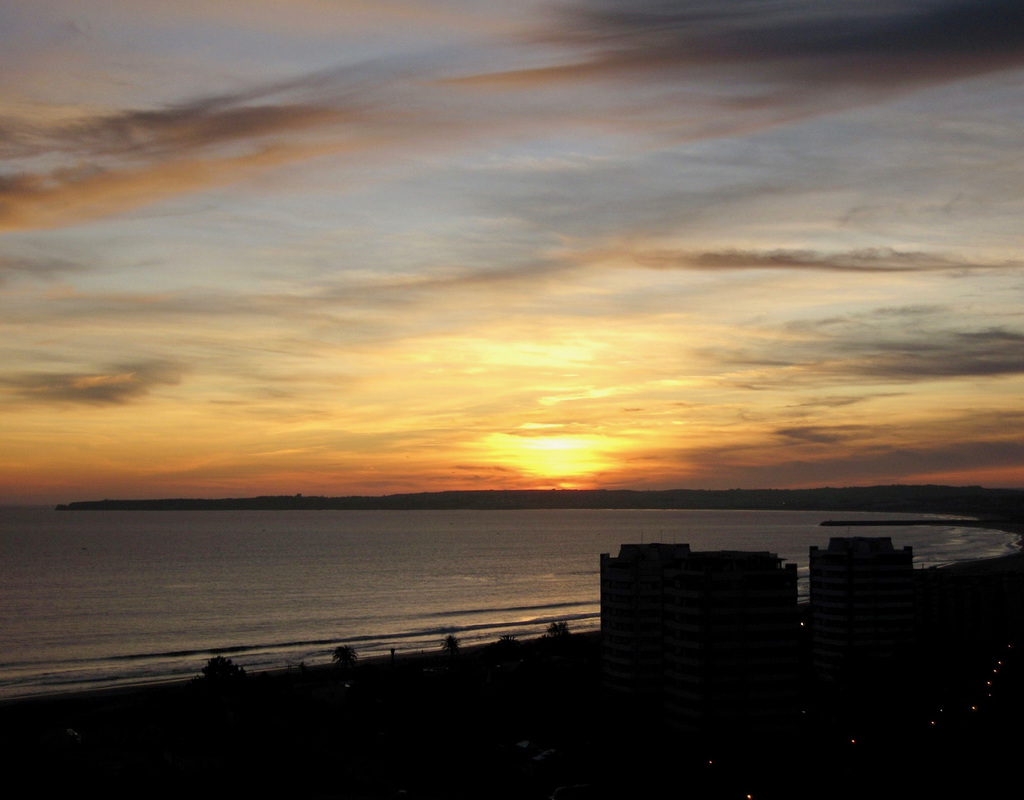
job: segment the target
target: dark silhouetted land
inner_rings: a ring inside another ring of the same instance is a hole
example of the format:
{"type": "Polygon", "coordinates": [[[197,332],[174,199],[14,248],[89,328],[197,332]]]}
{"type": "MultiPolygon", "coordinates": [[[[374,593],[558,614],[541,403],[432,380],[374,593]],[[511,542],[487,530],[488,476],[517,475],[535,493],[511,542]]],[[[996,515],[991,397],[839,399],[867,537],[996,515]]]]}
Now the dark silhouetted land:
{"type": "Polygon", "coordinates": [[[940,514],[1008,520],[1024,520],[1024,490],[926,485],[894,485],[884,486],[782,490],[767,489],[695,490],[681,489],[657,491],[612,490],[529,490],[453,491],[387,495],[330,497],[302,495],[212,499],[162,499],[81,501],[57,506],[58,510],[426,510],[627,509],[794,510],[849,511],[940,514]]]}
{"type": "Polygon", "coordinates": [[[280,796],[358,800],[369,798],[472,798],[542,800],[562,785],[586,785],[577,798],[665,797],[817,800],[821,798],[994,797],[1016,776],[1019,740],[1015,732],[1024,705],[1016,651],[1005,648],[945,648],[939,660],[927,649],[892,673],[881,691],[826,702],[809,694],[802,728],[790,734],[754,740],[681,736],[609,703],[601,695],[598,640],[592,635],[524,641],[513,654],[491,645],[450,657],[441,653],[361,661],[350,671],[332,667],[288,670],[205,687],[201,681],[0,704],[0,745],[7,756],[12,786],[26,778],[41,797],[102,791],[104,797],[280,796]]]}

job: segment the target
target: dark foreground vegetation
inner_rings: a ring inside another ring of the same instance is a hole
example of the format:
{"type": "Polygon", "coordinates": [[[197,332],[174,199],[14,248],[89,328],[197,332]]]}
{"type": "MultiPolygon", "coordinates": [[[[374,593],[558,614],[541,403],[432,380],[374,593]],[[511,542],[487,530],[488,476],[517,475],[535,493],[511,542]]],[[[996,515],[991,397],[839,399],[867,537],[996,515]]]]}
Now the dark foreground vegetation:
{"type": "Polygon", "coordinates": [[[540,509],[702,509],[733,510],[806,510],[946,514],[984,517],[1006,521],[1024,520],[1024,490],[924,485],[893,485],[887,486],[807,489],[803,490],[696,490],[634,491],[630,490],[458,491],[370,496],[327,497],[303,495],[213,499],[166,499],[82,501],[57,506],[57,510],[447,510],[464,509],[487,510],[540,509]]]}
{"type": "Polygon", "coordinates": [[[291,670],[275,675],[248,675],[225,659],[214,659],[188,684],[9,703],[0,708],[0,740],[11,786],[28,786],[38,796],[89,795],[96,789],[105,797],[276,796],[303,798],[547,798],[559,789],[560,798],[785,798],[992,797],[1017,771],[1019,721],[1024,708],[1017,651],[1001,645],[963,647],[950,643],[929,642],[855,687],[828,692],[808,688],[801,731],[757,738],[679,736],[627,705],[617,707],[601,697],[598,638],[555,631],[541,640],[520,643],[509,636],[475,652],[456,647],[429,657],[337,662],[333,667],[291,670]]]}

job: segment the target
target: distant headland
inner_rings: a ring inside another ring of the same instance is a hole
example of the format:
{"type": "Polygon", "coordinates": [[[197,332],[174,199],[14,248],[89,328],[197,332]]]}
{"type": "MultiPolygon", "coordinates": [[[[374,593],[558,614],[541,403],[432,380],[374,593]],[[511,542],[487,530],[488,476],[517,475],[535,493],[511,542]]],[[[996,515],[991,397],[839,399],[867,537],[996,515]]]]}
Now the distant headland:
{"type": "Polygon", "coordinates": [[[890,485],[884,486],[803,489],[657,490],[494,490],[428,492],[377,496],[346,496],[336,497],[297,495],[212,499],[195,498],[80,501],[55,506],[57,510],[85,511],[92,510],[201,510],[518,510],[541,509],[664,509],[849,511],[940,514],[1014,521],[1024,521],[1024,489],[991,489],[978,486],[890,485]]]}

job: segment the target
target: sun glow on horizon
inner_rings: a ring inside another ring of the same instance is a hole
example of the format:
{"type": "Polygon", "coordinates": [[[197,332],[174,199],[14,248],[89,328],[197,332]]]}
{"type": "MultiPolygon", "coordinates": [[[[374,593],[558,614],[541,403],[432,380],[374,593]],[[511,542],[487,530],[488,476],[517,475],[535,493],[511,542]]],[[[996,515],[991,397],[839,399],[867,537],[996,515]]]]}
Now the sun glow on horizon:
{"type": "Polygon", "coordinates": [[[605,436],[591,435],[523,436],[503,433],[494,433],[486,436],[481,445],[486,452],[488,460],[526,476],[545,480],[563,488],[586,488],[592,484],[585,479],[616,466],[616,459],[609,451],[615,449],[615,444],[605,436]]]}

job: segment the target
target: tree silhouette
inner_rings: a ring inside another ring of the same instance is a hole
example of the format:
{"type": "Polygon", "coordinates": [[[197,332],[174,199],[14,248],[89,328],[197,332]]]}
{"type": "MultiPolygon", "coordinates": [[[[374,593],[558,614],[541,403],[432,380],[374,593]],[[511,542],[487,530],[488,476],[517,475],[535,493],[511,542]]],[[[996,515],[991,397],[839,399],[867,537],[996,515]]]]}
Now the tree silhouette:
{"type": "Polygon", "coordinates": [[[550,624],[547,630],[546,636],[557,639],[558,639],[570,636],[570,631],[567,622],[563,621],[557,621],[550,624]]]}
{"type": "Polygon", "coordinates": [[[231,659],[221,656],[217,656],[209,659],[206,665],[201,670],[201,674],[193,678],[194,683],[213,688],[220,688],[224,689],[238,685],[245,677],[244,667],[233,663],[231,659]]]}
{"type": "Polygon", "coordinates": [[[442,641],[441,646],[442,652],[446,653],[449,657],[453,659],[459,654],[461,647],[461,641],[453,634],[448,634],[442,641]]]}
{"type": "Polygon", "coordinates": [[[509,634],[504,634],[497,641],[487,647],[487,655],[497,660],[511,660],[518,657],[521,646],[515,635],[509,634]]]}
{"type": "Polygon", "coordinates": [[[355,664],[358,658],[358,653],[354,648],[348,645],[340,645],[333,650],[332,657],[332,661],[338,666],[346,671],[350,670],[355,664]]]}

